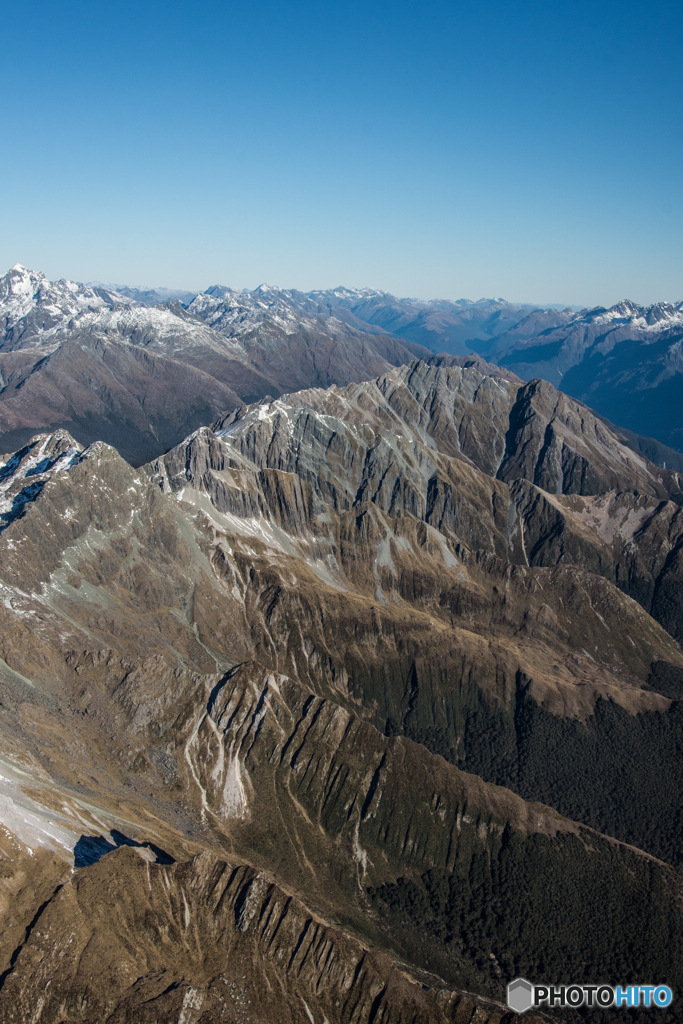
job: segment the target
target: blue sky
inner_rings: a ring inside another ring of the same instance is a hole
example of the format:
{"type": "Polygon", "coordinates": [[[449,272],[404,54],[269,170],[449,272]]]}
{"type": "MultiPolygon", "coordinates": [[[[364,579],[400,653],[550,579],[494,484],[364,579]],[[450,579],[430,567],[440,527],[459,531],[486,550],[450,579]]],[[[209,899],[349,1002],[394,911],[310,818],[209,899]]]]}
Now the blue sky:
{"type": "Polygon", "coordinates": [[[628,297],[640,302],[683,299],[683,62],[680,57],[683,7],[679,2],[623,3],[579,0],[432,2],[273,3],[39,2],[5,5],[0,30],[3,159],[0,163],[0,273],[17,261],[55,277],[201,289],[215,282],[250,288],[264,281],[286,287],[375,286],[402,295],[458,298],[500,295],[522,301],[604,304],[628,297]]]}

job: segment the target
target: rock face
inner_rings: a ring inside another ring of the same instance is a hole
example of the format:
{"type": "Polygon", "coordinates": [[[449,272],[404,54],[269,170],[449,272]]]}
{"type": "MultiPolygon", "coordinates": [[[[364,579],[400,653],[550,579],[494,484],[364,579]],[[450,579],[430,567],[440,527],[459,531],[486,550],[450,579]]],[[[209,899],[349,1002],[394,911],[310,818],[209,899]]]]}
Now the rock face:
{"type": "Polygon", "coordinates": [[[37,436],[0,466],[0,908],[0,1021],[15,1021],[350,1022],[513,1022],[504,1005],[506,983],[516,976],[555,982],[659,978],[682,990],[683,655],[679,644],[681,479],[633,452],[585,407],[545,384],[443,359],[390,369],[372,381],[284,395],[228,411],[149,465],[135,470],[103,441],[84,448],[64,431],[37,436]]]}
{"type": "Polygon", "coordinates": [[[519,390],[515,407],[511,412],[506,453],[498,475],[508,482],[520,478],[532,481],[551,493],[597,494],[616,487],[655,493],[662,497],[683,498],[678,474],[660,470],[626,449],[590,410],[555,389],[545,381],[535,380],[519,390]]]}
{"type": "Polygon", "coordinates": [[[43,1022],[69,1021],[98,1022],[112,1019],[133,1024],[163,1020],[216,1022],[235,1020],[272,1024],[310,1019],[352,1024],[375,1020],[396,1024],[477,1019],[485,1024],[498,1024],[507,1016],[495,1004],[447,991],[428,991],[394,967],[385,955],[367,950],[337,928],[325,924],[263,874],[246,865],[226,863],[207,851],[182,865],[152,866],[125,846],[61,888],[41,914],[39,930],[34,928],[4,989],[0,1020],[25,1022],[37,1014],[43,1022]],[[22,974],[32,976],[41,997],[21,984],[22,974]],[[71,947],[70,956],[60,955],[65,946],[71,947]]]}
{"type": "Polygon", "coordinates": [[[494,300],[465,301],[403,299],[370,289],[338,289],[306,293],[263,285],[250,292],[216,285],[199,294],[82,285],[66,281],[54,282],[17,264],[0,281],[0,450],[13,450],[25,444],[37,430],[66,428],[83,444],[105,439],[136,466],[166,451],[198,427],[241,405],[303,389],[365,381],[421,357],[437,365],[466,365],[514,383],[539,376],[562,388],[625,429],[626,443],[668,469],[683,470],[679,421],[683,311],[665,303],[643,309],[631,303],[577,313],[494,300]],[[509,368],[494,368],[482,356],[509,368]]]}

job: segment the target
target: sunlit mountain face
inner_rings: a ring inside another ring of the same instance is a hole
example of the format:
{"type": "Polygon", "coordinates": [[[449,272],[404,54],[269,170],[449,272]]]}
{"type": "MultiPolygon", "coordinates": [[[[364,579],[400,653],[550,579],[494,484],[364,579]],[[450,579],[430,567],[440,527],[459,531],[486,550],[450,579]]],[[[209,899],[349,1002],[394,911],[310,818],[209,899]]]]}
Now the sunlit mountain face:
{"type": "MultiPolygon", "coordinates": [[[[516,975],[590,984],[631,964],[640,976],[681,984],[681,832],[683,476],[647,461],[582,404],[542,380],[528,382],[477,357],[440,356],[390,367],[372,379],[235,402],[162,455],[136,469],[103,440],[85,445],[63,429],[35,434],[0,466],[0,811],[4,885],[0,1020],[75,1019],[226,1021],[300,1021],[506,1021],[505,986],[516,975]]],[[[97,323],[104,367],[114,343],[153,361],[225,335],[242,367],[251,359],[231,295],[208,293],[177,313],[63,286],[74,304],[80,352],[96,345],[84,326],[97,323]],[[150,329],[111,343],[103,326],[135,321],[150,329]]],[[[58,315],[16,335],[15,353],[61,343],[58,315]]],[[[328,330],[356,333],[340,320],[318,317],[328,330]]],[[[270,336],[275,354],[284,351],[282,323],[270,336]]]]}
{"type": "Polygon", "coordinates": [[[194,296],[53,281],[17,265],[0,282],[3,458],[0,468],[0,846],[5,884],[0,974],[0,1020],[97,1020],[228,1021],[299,1021],[505,1021],[506,982],[518,976],[587,983],[631,969],[679,986],[683,933],[680,904],[683,690],[683,456],[661,440],[676,441],[677,407],[680,307],[621,304],[608,310],[536,309],[497,300],[422,302],[368,289],[306,293],[263,285],[251,292],[216,286],[194,296]],[[592,400],[598,412],[551,381],[592,400]],[[605,942],[604,920],[620,923],[605,942]]]}

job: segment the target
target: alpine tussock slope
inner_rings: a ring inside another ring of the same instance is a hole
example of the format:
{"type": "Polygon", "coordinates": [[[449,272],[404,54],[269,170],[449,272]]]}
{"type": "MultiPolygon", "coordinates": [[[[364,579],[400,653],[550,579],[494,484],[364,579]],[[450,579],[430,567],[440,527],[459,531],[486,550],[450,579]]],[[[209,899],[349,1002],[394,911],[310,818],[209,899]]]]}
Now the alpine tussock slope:
{"type": "Polygon", "coordinates": [[[680,476],[652,465],[621,443],[588,409],[538,380],[527,385],[468,366],[431,365],[417,360],[366,382],[283,395],[229,411],[141,470],[100,441],[85,449],[64,431],[38,435],[0,467],[0,735],[0,852],[6,921],[1,948],[0,1020],[75,1021],[413,1022],[512,1021],[503,1005],[506,982],[517,975],[588,981],[629,971],[682,987],[683,939],[680,822],[683,656],[670,624],[680,617],[680,476]]]}

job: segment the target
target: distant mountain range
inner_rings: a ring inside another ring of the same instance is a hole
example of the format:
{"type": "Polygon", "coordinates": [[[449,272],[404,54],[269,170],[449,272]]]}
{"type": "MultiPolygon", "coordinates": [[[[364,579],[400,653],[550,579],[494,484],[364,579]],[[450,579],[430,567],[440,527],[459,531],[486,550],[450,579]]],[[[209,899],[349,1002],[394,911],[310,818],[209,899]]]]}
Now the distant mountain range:
{"type": "Polygon", "coordinates": [[[608,423],[620,425],[622,439],[660,465],[683,470],[683,303],[641,307],[626,301],[607,309],[539,308],[500,299],[420,301],[369,288],[316,290],[309,293],[263,285],[251,291],[215,285],[200,293],[162,288],[148,289],[48,281],[45,276],[15,265],[0,281],[0,450],[20,446],[38,429],[67,428],[82,444],[104,438],[135,465],[161,454],[201,424],[249,402],[302,389],[359,382],[431,354],[481,358],[510,369],[521,379],[544,378],[596,410],[608,423]]]}
{"type": "Polygon", "coordinates": [[[538,332],[533,314],[496,339],[489,353],[491,359],[513,369],[524,378],[543,377],[588,404],[613,421],[633,431],[653,437],[675,449],[683,450],[683,301],[676,304],[660,303],[644,307],[625,301],[607,309],[601,307],[574,315],[557,314],[557,321],[538,332]]]}
{"type": "Polygon", "coordinates": [[[427,349],[376,330],[357,329],[349,312],[338,318],[297,294],[264,288],[244,293],[216,287],[196,297],[186,308],[178,299],[153,307],[115,291],[64,281],[54,282],[17,264],[0,281],[0,449],[10,450],[24,443],[38,429],[68,428],[81,444],[101,439],[115,446],[131,463],[139,464],[163,452],[199,426],[247,402],[301,388],[361,381],[429,353],[427,349]]]}

